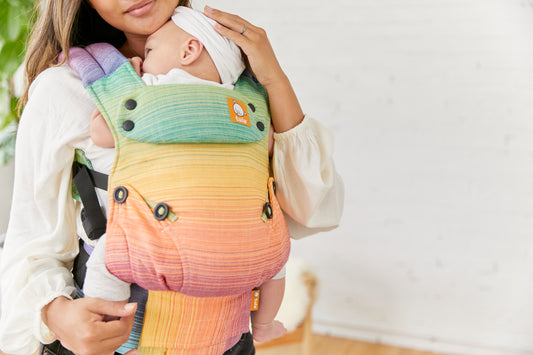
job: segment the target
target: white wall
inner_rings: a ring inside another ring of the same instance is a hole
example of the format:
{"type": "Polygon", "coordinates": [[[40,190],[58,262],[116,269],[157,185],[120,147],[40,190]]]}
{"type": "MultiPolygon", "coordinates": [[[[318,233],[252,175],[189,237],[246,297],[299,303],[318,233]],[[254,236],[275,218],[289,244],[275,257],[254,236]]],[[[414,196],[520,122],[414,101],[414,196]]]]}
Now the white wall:
{"type": "MultiPolygon", "coordinates": [[[[346,183],[346,206],[341,228],[293,244],[293,253],[310,261],[322,277],[321,297],[315,309],[315,331],[368,340],[464,354],[533,354],[533,0],[310,0],[280,1],[221,0],[208,2],[211,6],[235,12],[268,30],[273,45],[300,98],[305,111],[333,129],[336,137],[336,164],[346,183]]],[[[207,1],[195,1],[200,6],[207,1]]]]}
{"type": "MultiPolygon", "coordinates": [[[[336,335],[454,353],[473,354],[533,354],[533,0],[305,0],[282,1],[212,0],[209,5],[235,12],[266,29],[281,62],[290,77],[306,112],[333,129],[336,137],[336,164],[346,183],[346,208],[340,229],[293,243],[293,253],[308,260],[318,271],[322,284],[321,295],[315,309],[315,331],[336,335]]],[[[192,0],[200,8],[206,1],[192,0]]],[[[7,202],[2,191],[2,208],[7,202]]]]}

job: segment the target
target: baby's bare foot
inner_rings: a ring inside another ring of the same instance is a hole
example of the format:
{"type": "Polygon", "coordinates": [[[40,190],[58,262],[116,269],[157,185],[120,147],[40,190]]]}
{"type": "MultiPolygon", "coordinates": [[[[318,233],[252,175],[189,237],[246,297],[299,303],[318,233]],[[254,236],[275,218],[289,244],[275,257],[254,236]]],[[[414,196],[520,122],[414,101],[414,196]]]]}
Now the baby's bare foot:
{"type": "Polygon", "coordinates": [[[275,320],[271,323],[267,324],[252,324],[252,329],[253,339],[258,342],[263,342],[271,340],[280,337],[288,332],[281,322],[275,320]]]}

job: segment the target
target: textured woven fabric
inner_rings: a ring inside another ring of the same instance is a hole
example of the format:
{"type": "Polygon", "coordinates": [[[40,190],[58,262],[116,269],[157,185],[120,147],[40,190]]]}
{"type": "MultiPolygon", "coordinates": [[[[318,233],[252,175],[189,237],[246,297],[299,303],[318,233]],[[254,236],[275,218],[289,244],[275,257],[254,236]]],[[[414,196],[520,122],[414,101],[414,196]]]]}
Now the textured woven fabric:
{"type": "Polygon", "coordinates": [[[221,354],[226,350],[232,347],[241,337],[245,333],[249,331],[248,319],[249,313],[241,311],[250,307],[251,293],[234,296],[218,297],[190,297],[177,292],[151,291],[146,307],[145,320],[139,349],[142,354],[158,353],[159,349],[168,349],[166,354],[183,354],[192,355],[221,354]],[[202,319],[201,325],[191,328],[192,319],[202,319]]]}
{"type": "MultiPolygon", "coordinates": [[[[110,208],[107,231],[106,264],[109,270],[124,281],[136,283],[150,291],[145,316],[140,347],[172,349],[172,354],[184,351],[188,353],[217,354],[231,347],[230,343],[248,330],[251,290],[277,274],[288,258],[290,246],[287,227],[275,196],[273,180],[269,176],[268,137],[270,122],[265,89],[247,76],[240,77],[233,90],[203,85],[175,85],[145,86],[129,63],[125,62],[109,74],[105,67],[104,76],[86,86],[106,120],[115,138],[116,156],[109,183],[110,208]]],[[[91,51],[95,58],[103,56],[102,51],[91,51]]]]}
{"type": "MultiPolygon", "coordinates": [[[[109,192],[112,198],[116,187],[124,187],[128,194],[126,203],[111,202],[109,221],[107,233],[106,262],[110,271],[123,280],[136,283],[150,290],[172,290],[195,296],[220,296],[247,291],[275,275],[285,261],[284,255],[288,244],[287,231],[273,194],[268,191],[269,170],[267,149],[269,124],[266,101],[263,95],[255,91],[252,79],[243,78],[236,84],[236,91],[217,88],[204,87],[207,96],[225,106],[225,123],[218,115],[217,104],[211,104],[214,120],[207,109],[200,118],[188,106],[186,90],[176,90],[176,85],[149,86],[118,97],[111,95],[114,100],[103,104],[104,111],[116,113],[106,118],[114,128],[117,153],[114,168],[111,175],[109,192]],[[181,129],[177,129],[176,140],[195,143],[160,144],[169,142],[165,139],[158,140],[157,131],[170,131],[169,120],[177,121],[176,126],[185,125],[193,135],[180,135],[181,129]],[[230,104],[234,101],[251,103],[256,111],[248,110],[248,124],[231,121],[230,104]],[[160,220],[154,218],[153,207],[163,201],[177,218],[160,220]],[[265,221],[261,219],[266,201],[272,205],[275,219],[265,221]],[[129,99],[136,102],[135,110],[128,109],[125,104],[129,99]],[[153,134],[134,133],[151,126],[153,134]],[[217,143],[232,138],[245,143],[217,143]],[[133,129],[125,129],[125,121],[132,122],[133,129]],[[195,130],[193,122],[199,122],[195,130]],[[234,129],[226,128],[229,123],[234,129]],[[152,107],[163,108],[154,111],[152,107]]],[[[112,75],[96,82],[89,87],[95,94],[110,86],[130,82],[131,70],[128,62],[112,75]]],[[[122,86],[113,91],[127,91],[122,86]]]]}

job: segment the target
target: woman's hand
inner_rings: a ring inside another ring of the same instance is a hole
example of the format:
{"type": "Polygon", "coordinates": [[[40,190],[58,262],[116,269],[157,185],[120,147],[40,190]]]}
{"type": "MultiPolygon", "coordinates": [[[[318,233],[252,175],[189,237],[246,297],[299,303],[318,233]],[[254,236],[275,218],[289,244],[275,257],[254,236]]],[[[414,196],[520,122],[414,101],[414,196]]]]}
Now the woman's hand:
{"type": "Polygon", "coordinates": [[[217,10],[206,6],[204,10],[205,15],[219,23],[214,27],[219,33],[231,40],[241,48],[247,58],[250,69],[261,84],[267,87],[272,83],[276,83],[285,76],[280,66],[264,29],[253,25],[247,21],[236,15],[217,10]]]}
{"type": "Polygon", "coordinates": [[[52,332],[53,331],[64,347],[79,355],[92,355],[113,354],[115,350],[128,340],[132,328],[137,305],[133,303],[107,301],[97,298],[82,298],[73,300],[63,297],[58,297],[43,308],[42,313],[43,320],[52,332]]]}
{"type": "Polygon", "coordinates": [[[303,119],[304,115],[296,96],[288,79],[282,69],[277,59],[264,29],[255,26],[238,16],[205,6],[204,14],[219,23],[214,28],[221,34],[236,43],[243,51],[247,59],[249,68],[257,79],[268,91],[272,119],[276,133],[284,132],[298,125],[303,119]]]}

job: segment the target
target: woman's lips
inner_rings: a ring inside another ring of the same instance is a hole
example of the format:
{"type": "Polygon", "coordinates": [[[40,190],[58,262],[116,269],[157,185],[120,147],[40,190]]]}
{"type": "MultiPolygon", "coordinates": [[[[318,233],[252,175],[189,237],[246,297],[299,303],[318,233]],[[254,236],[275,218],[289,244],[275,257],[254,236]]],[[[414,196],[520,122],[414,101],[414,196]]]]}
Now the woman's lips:
{"type": "Polygon", "coordinates": [[[142,2],[136,5],[131,6],[126,12],[127,13],[134,16],[142,16],[148,13],[152,8],[155,2],[155,0],[150,0],[152,1],[148,1],[142,2]]]}

